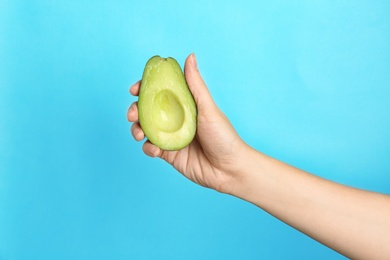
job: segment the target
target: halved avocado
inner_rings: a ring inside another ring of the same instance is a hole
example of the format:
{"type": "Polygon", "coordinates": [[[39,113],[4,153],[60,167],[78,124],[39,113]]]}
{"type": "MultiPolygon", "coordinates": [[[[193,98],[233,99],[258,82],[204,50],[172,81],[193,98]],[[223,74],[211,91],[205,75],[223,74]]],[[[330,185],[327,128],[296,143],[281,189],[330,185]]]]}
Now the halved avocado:
{"type": "Polygon", "coordinates": [[[194,138],[196,131],[197,108],[193,97],[188,87],[184,76],[180,66],[174,58],[162,58],[159,56],[153,56],[146,64],[141,83],[138,104],[139,122],[147,138],[155,145],[164,150],[179,150],[187,146],[194,138]]]}

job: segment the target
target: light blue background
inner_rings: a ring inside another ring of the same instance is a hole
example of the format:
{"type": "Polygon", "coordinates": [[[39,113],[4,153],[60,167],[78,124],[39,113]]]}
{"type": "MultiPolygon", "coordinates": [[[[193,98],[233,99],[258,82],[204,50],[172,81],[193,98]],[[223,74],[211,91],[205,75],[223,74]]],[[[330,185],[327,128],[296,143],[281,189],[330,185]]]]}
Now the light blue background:
{"type": "Polygon", "coordinates": [[[141,144],[132,139],[126,117],[127,108],[136,99],[128,94],[128,86],[140,79],[146,60],[156,54],[175,57],[182,66],[187,55],[195,51],[199,67],[217,103],[230,119],[242,138],[258,150],[325,178],[360,188],[390,193],[390,3],[385,0],[356,0],[334,1],[315,0],[287,1],[114,1],[36,1],[0,0],[0,259],[307,259],[344,259],[343,257],[298,232],[249,203],[194,185],[160,160],[149,158],[142,153],[141,144]]]}

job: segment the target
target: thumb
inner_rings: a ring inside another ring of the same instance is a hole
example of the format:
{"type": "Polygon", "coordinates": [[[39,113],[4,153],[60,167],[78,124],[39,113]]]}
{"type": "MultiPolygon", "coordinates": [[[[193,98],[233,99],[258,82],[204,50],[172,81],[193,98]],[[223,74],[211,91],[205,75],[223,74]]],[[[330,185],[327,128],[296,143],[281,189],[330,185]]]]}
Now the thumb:
{"type": "Polygon", "coordinates": [[[215,107],[215,104],[208,89],[201,76],[197,66],[196,58],[194,52],[188,56],[185,62],[184,70],[184,74],[189,88],[193,96],[197,106],[200,111],[208,110],[215,107]]]}

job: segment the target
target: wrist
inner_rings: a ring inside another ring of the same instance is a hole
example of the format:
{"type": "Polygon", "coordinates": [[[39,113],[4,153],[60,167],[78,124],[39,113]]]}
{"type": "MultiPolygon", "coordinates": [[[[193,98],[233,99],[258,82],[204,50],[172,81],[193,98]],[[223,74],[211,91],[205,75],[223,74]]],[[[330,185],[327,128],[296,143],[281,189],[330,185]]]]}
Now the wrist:
{"type": "Polygon", "coordinates": [[[227,169],[226,172],[227,180],[226,185],[226,189],[222,192],[233,196],[248,200],[247,196],[249,191],[250,191],[251,185],[259,176],[256,176],[261,166],[261,154],[245,143],[244,142],[242,147],[237,154],[236,161],[236,167],[227,169]]]}

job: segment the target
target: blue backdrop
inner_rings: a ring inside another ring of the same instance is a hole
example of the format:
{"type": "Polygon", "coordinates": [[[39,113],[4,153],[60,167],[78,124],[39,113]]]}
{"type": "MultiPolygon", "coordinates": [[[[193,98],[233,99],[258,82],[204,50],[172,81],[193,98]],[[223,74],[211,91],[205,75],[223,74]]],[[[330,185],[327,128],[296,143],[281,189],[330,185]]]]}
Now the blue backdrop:
{"type": "Polygon", "coordinates": [[[136,98],[129,96],[128,87],[141,78],[144,64],[152,55],[173,56],[182,66],[188,53],[196,52],[199,67],[216,102],[229,118],[243,139],[260,151],[328,179],[360,188],[390,193],[390,4],[387,0],[301,1],[170,1],[100,1],[42,1],[0,0],[0,259],[308,259],[344,259],[340,255],[314,241],[252,205],[238,199],[196,186],[160,160],[149,158],[142,153],[141,144],[132,139],[126,117],[127,108],[136,98]]]}

